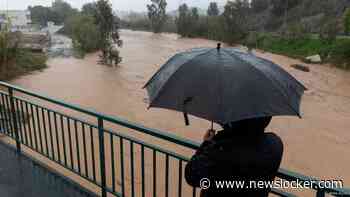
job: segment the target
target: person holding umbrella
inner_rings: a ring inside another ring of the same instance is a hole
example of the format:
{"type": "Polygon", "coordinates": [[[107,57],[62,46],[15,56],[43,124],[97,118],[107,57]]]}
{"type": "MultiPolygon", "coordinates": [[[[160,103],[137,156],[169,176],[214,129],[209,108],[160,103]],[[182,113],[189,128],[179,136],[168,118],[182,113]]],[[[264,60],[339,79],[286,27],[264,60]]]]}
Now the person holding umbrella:
{"type": "Polygon", "coordinates": [[[271,117],[263,117],[243,120],[224,125],[222,125],[223,129],[215,135],[215,131],[209,129],[204,137],[204,141],[191,160],[186,166],[185,173],[185,178],[190,185],[203,188],[201,196],[205,197],[216,196],[232,196],[263,197],[267,197],[271,189],[267,187],[256,188],[256,184],[260,181],[267,183],[274,180],[281,162],[283,151],[283,144],[281,139],[275,133],[264,133],[265,129],[271,121],[271,117]],[[215,185],[218,182],[231,181],[233,187],[222,188],[215,185]],[[211,186],[205,185],[200,185],[205,178],[211,182],[211,186]],[[254,184],[250,183],[254,180],[254,184]],[[239,184],[245,184],[242,186],[239,184]]]}
{"type": "Polygon", "coordinates": [[[283,148],[282,140],[274,133],[265,133],[265,129],[269,124],[273,116],[287,115],[300,116],[300,106],[301,98],[306,88],[292,76],[274,63],[258,57],[251,53],[246,53],[234,48],[222,48],[220,44],[215,48],[199,48],[177,54],[168,60],[145,85],[150,99],[150,107],[163,108],[183,112],[186,124],[189,124],[188,114],[193,115],[211,121],[211,128],[204,136],[204,141],[188,163],[185,170],[185,176],[187,183],[195,187],[201,187],[202,180],[211,181],[211,187],[202,187],[201,197],[222,196],[233,196],[262,197],[267,196],[271,189],[267,187],[259,188],[252,188],[250,182],[255,181],[270,181],[274,180],[282,160],[283,148]],[[232,188],[217,188],[215,181],[245,181],[243,188],[233,186],[232,188]],[[214,122],[222,126],[223,130],[217,133],[213,129],[214,122]]]}

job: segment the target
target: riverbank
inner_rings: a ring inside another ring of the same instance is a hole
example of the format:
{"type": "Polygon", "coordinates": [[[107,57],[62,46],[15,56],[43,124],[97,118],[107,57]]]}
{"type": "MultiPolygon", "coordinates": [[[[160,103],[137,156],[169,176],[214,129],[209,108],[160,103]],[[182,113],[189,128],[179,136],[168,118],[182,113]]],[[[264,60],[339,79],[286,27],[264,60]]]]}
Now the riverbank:
{"type": "Polygon", "coordinates": [[[16,53],[15,57],[10,59],[10,60],[5,63],[0,63],[0,80],[10,80],[32,72],[35,71],[41,70],[47,67],[46,63],[47,59],[47,56],[43,53],[37,53],[19,49],[16,53]]]}
{"type": "MultiPolygon", "coordinates": [[[[318,35],[307,35],[303,38],[293,39],[287,39],[280,35],[269,33],[259,33],[251,32],[247,38],[237,43],[237,45],[246,45],[252,48],[286,56],[299,59],[305,61],[306,57],[316,55],[320,55],[322,60],[322,64],[330,64],[336,67],[346,70],[350,70],[350,37],[346,36],[338,36],[335,41],[329,42],[319,39],[318,35]]],[[[138,28],[139,26],[133,28],[125,29],[123,30],[130,31],[138,31],[151,32],[151,30],[146,28],[138,28]]],[[[199,39],[208,39],[208,36],[208,35],[203,36],[197,35],[196,37],[199,39]]],[[[224,42],[217,40],[212,40],[210,37],[209,40],[217,42],[224,42]]],[[[176,34],[175,30],[174,32],[166,32],[172,34],[176,34]]],[[[213,37],[214,39],[217,37],[213,37]]]]}
{"type": "Polygon", "coordinates": [[[330,63],[340,68],[345,69],[350,69],[350,38],[346,37],[339,37],[332,41],[327,41],[319,39],[318,36],[305,35],[305,38],[287,39],[279,35],[274,35],[267,33],[263,34],[252,34],[242,43],[246,44],[252,48],[256,48],[273,53],[278,54],[285,55],[293,58],[297,58],[305,61],[306,57],[314,55],[320,55],[324,63],[330,63]]]}
{"type": "Polygon", "coordinates": [[[36,50],[42,49],[40,45],[43,38],[41,37],[33,37],[33,35],[25,35],[20,32],[12,32],[6,29],[0,30],[0,80],[9,80],[27,73],[33,71],[42,69],[46,67],[46,62],[47,58],[45,54],[41,52],[33,52],[34,48],[36,50]],[[33,46],[39,46],[39,49],[33,46]]]}

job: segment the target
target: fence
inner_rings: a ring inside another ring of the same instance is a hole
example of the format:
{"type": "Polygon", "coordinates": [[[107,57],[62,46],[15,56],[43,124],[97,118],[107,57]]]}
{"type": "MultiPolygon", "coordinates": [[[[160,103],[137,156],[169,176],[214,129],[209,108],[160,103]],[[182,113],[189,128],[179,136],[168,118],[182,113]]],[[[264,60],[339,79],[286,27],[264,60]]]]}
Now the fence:
{"type": "MultiPolygon", "coordinates": [[[[159,146],[120,131],[127,130],[133,134],[141,134],[168,143],[174,144],[170,147],[180,147],[191,152],[200,145],[195,142],[153,129],[147,128],[130,122],[89,110],[38,94],[0,81],[0,85],[8,91],[0,91],[0,131],[16,141],[16,149],[20,154],[22,145],[44,156],[59,165],[100,188],[100,193],[102,197],[109,195],[118,196],[143,196],[167,196],[199,196],[199,189],[188,186],[184,180],[184,167],[190,155],[184,156],[184,151],[176,151],[167,149],[163,146],[159,146]],[[67,110],[71,110],[80,115],[74,116],[61,112],[67,110]],[[56,110],[54,106],[59,106],[64,110],[56,110]],[[82,116],[89,116],[83,120],[82,116]],[[47,103],[48,107],[42,103],[47,103]]],[[[278,174],[280,179],[306,181],[316,179],[281,169],[278,174]]],[[[332,188],[325,189],[313,187],[317,197],[321,197],[330,194],[342,196],[348,190],[332,188]]],[[[284,191],[273,189],[272,193],[281,196],[296,196],[284,191]]]]}

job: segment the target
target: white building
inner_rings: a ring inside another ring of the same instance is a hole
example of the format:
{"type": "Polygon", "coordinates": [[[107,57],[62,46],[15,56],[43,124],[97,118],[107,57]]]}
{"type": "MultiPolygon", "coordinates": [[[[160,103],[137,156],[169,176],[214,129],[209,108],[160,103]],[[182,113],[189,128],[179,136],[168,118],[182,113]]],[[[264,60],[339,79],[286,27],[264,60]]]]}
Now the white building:
{"type": "Polygon", "coordinates": [[[0,31],[5,27],[6,23],[6,17],[4,15],[0,15],[0,31]]]}
{"type": "Polygon", "coordinates": [[[7,19],[9,19],[11,26],[11,31],[29,31],[31,27],[31,21],[30,12],[27,10],[0,10],[0,25],[8,22],[7,19]]]}

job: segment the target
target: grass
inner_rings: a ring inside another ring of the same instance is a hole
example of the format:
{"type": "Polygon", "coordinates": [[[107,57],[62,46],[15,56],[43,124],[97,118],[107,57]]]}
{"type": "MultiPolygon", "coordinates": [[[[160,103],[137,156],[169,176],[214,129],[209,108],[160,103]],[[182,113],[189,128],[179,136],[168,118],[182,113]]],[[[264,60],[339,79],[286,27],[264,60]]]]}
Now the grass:
{"type": "Polygon", "coordinates": [[[290,40],[285,39],[281,37],[273,36],[264,34],[264,35],[259,37],[257,44],[258,48],[274,53],[281,54],[294,58],[305,59],[305,57],[317,54],[321,56],[324,62],[332,63],[338,67],[346,69],[350,69],[350,39],[346,37],[338,37],[335,41],[330,43],[324,41],[317,38],[311,37],[302,39],[290,40]]]}

